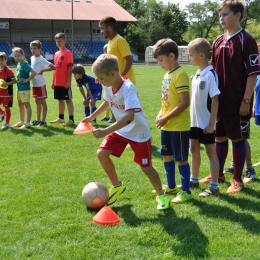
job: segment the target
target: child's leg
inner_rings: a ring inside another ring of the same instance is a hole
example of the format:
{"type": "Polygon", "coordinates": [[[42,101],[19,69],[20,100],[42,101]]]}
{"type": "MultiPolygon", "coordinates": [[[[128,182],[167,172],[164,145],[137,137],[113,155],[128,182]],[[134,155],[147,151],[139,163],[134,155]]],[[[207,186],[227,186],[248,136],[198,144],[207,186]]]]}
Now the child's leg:
{"type": "Polygon", "coordinates": [[[63,100],[58,100],[58,105],[59,113],[59,117],[60,119],[64,119],[65,105],[65,101],[63,100]],[[62,115],[63,118],[61,118],[62,115]]]}
{"type": "Polygon", "coordinates": [[[30,123],[32,113],[31,108],[30,102],[26,102],[25,101],[24,106],[26,109],[26,113],[27,119],[26,123],[30,123]]]}
{"type": "Polygon", "coordinates": [[[228,142],[227,138],[223,137],[225,138],[216,138],[215,147],[217,155],[219,162],[219,177],[225,176],[223,174],[223,171],[224,167],[228,152],[228,142]]]}
{"type": "Polygon", "coordinates": [[[115,168],[114,164],[110,158],[111,152],[110,150],[98,150],[97,152],[98,158],[105,172],[109,178],[111,182],[114,187],[119,186],[121,183],[118,178],[115,168]]]}
{"type": "Polygon", "coordinates": [[[35,98],[36,108],[36,120],[39,121],[41,120],[41,100],[37,98],[35,98]]]}
{"type": "Polygon", "coordinates": [[[201,161],[200,148],[200,144],[198,140],[199,139],[190,139],[190,148],[192,156],[191,161],[191,167],[192,165],[191,172],[191,181],[194,182],[198,182],[199,172],[201,161]]]}
{"type": "Polygon", "coordinates": [[[47,111],[47,106],[46,99],[41,99],[42,113],[42,121],[45,122],[46,121],[47,111]]]}
{"type": "Polygon", "coordinates": [[[213,183],[214,188],[216,189],[218,186],[219,167],[219,162],[216,151],[215,146],[214,144],[205,144],[205,147],[207,155],[210,161],[211,179],[211,184],[213,183]]]}
{"type": "Polygon", "coordinates": [[[245,139],[235,142],[232,140],[232,149],[234,165],[234,179],[241,181],[242,181],[242,174],[244,166],[245,160],[245,139]]]}
{"type": "Polygon", "coordinates": [[[0,114],[4,114],[5,112],[1,107],[0,110],[0,114]]]}
{"type": "Polygon", "coordinates": [[[174,189],[176,185],[175,176],[175,162],[173,156],[168,156],[164,155],[162,156],[164,163],[164,168],[166,173],[167,185],[170,189],[174,189]]]}
{"type": "Polygon", "coordinates": [[[10,123],[11,113],[11,111],[9,107],[5,107],[6,122],[8,125],[10,123]]]}
{"type": "MultiPolygon", "coordinates": [[[[69,119],[72,120],[74,123],[74,105],[72,99],[68,99],[67,101],[66,99],[67,109],[68,107],[69,119]]],[[[65,108],[64,109],[65,111],[65,108]]]]}
{"type": "Polygon", "coordinates": [[[163,194],[162,185],[158,172],[152,167],[154,166],[151,166],[147,167],[141,167],[142,170],[146,175],[150,181],[154,188],[158,196],[163,194]]]}
{"type": "Polygon", "coordinates": [[[21,100],[18,100],[18,104],[19,108],[20,120],[22,124],[24,121],[25,110],[24,107],[24,103],[21,102],[21,100]]]}
{"type": "Polygon", "coordinates": [[[190,167],[188,162],[186,161],[178,161],[178,166],[181,177],[182,189],[182,190],[187,192],[188,194],[192,193],[190,191],[190,167]]]}

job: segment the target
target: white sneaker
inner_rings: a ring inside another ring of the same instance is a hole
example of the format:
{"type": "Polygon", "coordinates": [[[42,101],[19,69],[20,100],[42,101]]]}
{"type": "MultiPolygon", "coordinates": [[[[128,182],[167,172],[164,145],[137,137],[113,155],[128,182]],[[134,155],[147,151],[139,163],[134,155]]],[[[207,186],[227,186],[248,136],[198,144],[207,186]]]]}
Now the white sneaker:
{"type": "Polygon", "coordinates": [[[1,123],[4,119],[4,114],[0,114],[0,121],[1,123]]]}
{"type": "Polygon", "coordinates": [[[6,124],[2,125],[1,129],[7,129],[9,126],[9,124],[5,123],[6,124]]]}

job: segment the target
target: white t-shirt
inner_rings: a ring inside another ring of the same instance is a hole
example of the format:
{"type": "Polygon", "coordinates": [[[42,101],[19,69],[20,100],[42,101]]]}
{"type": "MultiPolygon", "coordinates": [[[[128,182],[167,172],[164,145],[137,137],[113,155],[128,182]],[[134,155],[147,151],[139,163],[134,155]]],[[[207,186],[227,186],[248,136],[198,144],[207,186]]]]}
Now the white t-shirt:
{"type": "Polygon", "coordinates": [[[108,102],[112,112],[115,117],[117,121],[124,116],[126,111],[131,110],[135,110],[135,115],[134,119],[131,123],[120,129],[116,131],[116,133],[130,140],[138,142],[144,142],[150,139],[151,137],[150,129],[148,121],[142,109],[136,88],[130,80],[126,79],[115,93],[111,87],[104,87],[104,100],[108,102]]]}
{"type": "Polygon", "coordinates": [[[37,73],[37,75],[32,79],[32,83],[33,87],[38,87],[46,85],[46,81],[43,75],[38,75],[38,73],[44,68],[48,68],[51,63],[45,59],[45,58],[40,55],[39,57],[32,56],[31,59],[31,65],[32,69],[36,71],[37,73]]]}
{"type": "Polygon", "coordinates": [[[213,69],[213,66],[208,66],[202,71],[198,70],[192,80],[192,92],[190,109],[191,123],[191,127],[197,127],[203,129],[209,124],[210,117],[211,103],[211,99],[215,96],[220,94],[218,86],[218,77],[216,73],[213,69]]]}

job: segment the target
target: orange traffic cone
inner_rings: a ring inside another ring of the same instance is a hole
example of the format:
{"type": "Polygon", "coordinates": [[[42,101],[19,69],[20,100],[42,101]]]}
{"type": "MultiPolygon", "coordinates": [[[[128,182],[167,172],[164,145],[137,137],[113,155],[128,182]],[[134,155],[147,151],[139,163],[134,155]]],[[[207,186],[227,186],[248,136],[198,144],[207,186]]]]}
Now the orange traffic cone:
{"type": "Polygon", "coordinates": [[[86,123],[80,122],[74,131],[73,134],[83,134],[93,132],[91,131],[95,128],[89,123],[86,123]]]}
{"type": "Polygon", "coordinates": [[[115,225],[120,222],[120,218],[118,216],[110,207],[106,206],[105,206],[93,217],[93,221],[95,224],[106,225],[115,225]]]}

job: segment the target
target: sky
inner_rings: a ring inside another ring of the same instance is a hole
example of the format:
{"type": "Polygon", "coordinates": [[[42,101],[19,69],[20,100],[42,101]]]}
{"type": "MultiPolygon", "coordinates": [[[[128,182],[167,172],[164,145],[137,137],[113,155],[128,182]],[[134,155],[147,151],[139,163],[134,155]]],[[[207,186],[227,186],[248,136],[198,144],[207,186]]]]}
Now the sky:
{"type": "Polygon", "coordinates": [[[204,3],[204,1],[202,0],[163,0],[163,2],[167,4],[168,2],[176,4],[180,3],[179,4],[179,5],[182,9],[183,8],[187,5],[194,2],[195,3],[204,3]]]}

